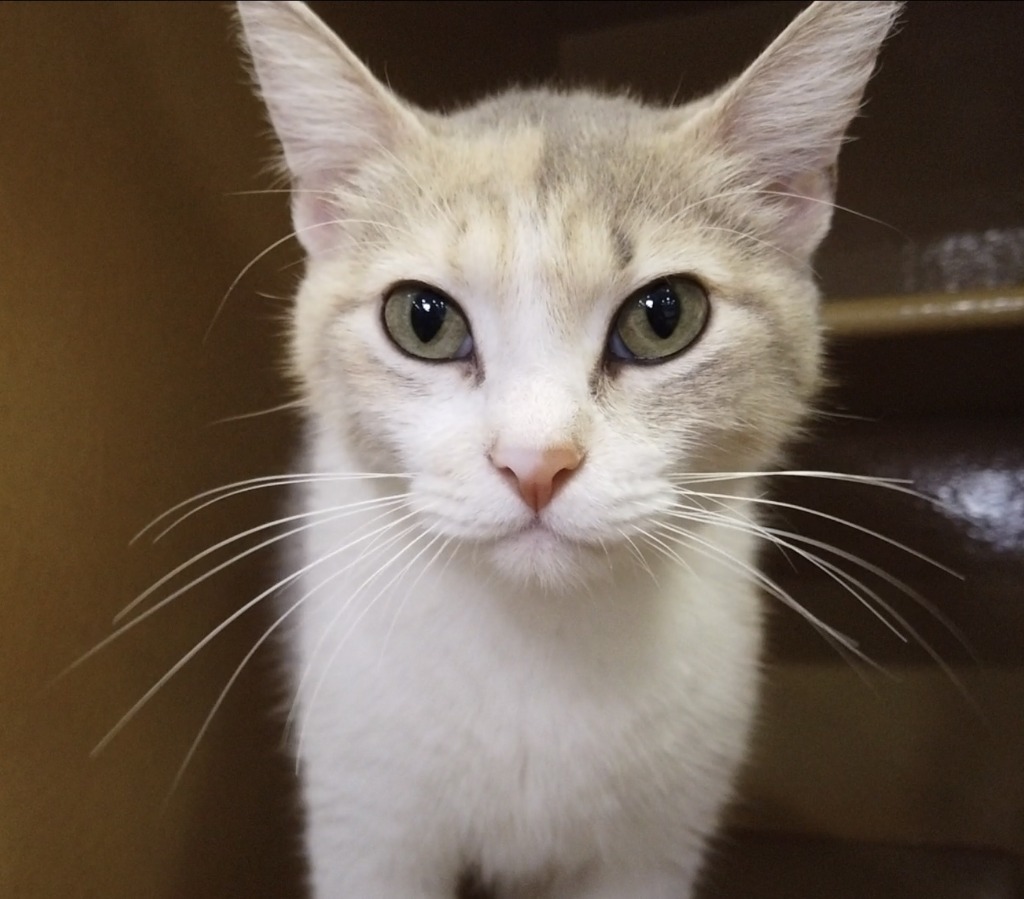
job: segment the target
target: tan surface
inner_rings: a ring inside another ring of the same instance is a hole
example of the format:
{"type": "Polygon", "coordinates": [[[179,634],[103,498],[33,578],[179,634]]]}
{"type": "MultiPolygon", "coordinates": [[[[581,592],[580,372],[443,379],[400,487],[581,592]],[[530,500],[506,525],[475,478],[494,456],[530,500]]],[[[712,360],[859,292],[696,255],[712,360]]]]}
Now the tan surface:
{"type": "Polygon", "coordinates": [[[891,336],[945,331],[949,332],[998,328],[1019,328],[1024,325],[1024,287],[1012,287],[944,294],[914,294],[895,297],[861,298],[833,301],[824,306],[824,322],[830,334],[838,338],[891,336]]]}

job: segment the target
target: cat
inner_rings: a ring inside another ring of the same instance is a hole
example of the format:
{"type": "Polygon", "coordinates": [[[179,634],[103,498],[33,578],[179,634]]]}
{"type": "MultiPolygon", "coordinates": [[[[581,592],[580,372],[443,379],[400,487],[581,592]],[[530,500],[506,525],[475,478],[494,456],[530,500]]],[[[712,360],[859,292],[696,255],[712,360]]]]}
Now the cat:
{"type": "Polygon", "coordinates": [[[293,221],[307,260],[290,321],[290,360],[305,412],[304,462],[295,473],[296,526],[281,618],[296,698],[295,726],[312,894],[319,899],[451,899],[472,883],[503,899],[684,899],[690,897],[747,749],[757,709],[762,628],[761,591],[778,592],[757,569],[759,473],[771,471],[801,427],[821,381],[821,331],[810,259],[830,225],[837,155],[900,4],[889,2],[814,2],[736,79],[704,99],[669,108],[587,91],[512,90],[446,116],[417,109],[386,88],[303,3],[239,2],[242,38],[290,177],[293,221]]]}

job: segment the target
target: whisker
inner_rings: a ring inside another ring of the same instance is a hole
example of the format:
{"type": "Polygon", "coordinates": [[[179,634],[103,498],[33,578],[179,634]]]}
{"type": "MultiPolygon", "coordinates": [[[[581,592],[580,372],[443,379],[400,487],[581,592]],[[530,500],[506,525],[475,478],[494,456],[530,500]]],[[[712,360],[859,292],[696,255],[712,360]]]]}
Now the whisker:
{"type": "Polygon", "coordinates": [[[292,187],[285,187],[281,188],[250,189],[226,192],[224,195],[230,197],[253,196],[283,194],[289,195],[296,194],[309,194],[330,197],[334,196],[333,192],[325,189],[303,189],[292,187]]]}
{"type": "Polygon", "coordinates": [[[801,605],[779,584],[755,567],[734,557],[713,542],[705,540],[690,532],[681,535],[675,535],[675,539],[682,545],[688,545],[694,550],[710,558],[715,557],[738,573],[743,573],[806,620],[820,633],[839,643],[867,664],[880,670],[880,666],[860,651],[852,639],[829,625],[801,605]]]}
{"type": "Polygon", "coordinates": [[[860,567],[885,581],[912,599],[943,627],[973,659],[977,663],[977,656],[964,635],[944,613],[917,591],[905,582],[863,558],[842,549],[798,533],[772,528],[767,528],[771,533],[799,541],[831,553],[860,567]]]}
{"type": "MultiPolygon", "coordinates": [[[[760,497],[746,497],[744,501],[762,505],[793,510],[826,520],[865,534],[913,556],[958,579],[963,579],[962,575],[923,553],[896,540],[867,527],[837,516],[797,504],[760,497]]],[[[702,496],[714,499],[734,500],[737,498],[724,494],[701,492],[702,496]]]]}
{"type": "Polygon", "coordinates": [[[256,641],[236,667],[213,703],[188,749],[182,762],[176,772],[164,801],[165,806],[176,791],[201,742],[235,682],[249,662],[262,646],[299,606],[302,602],[296,602],[272,623],[256,641]]]}
{"type": "MultiPolygon", "coordinates": [[[[129,621],[123,624],[76,659],[57,675],[56,680],[61,679],[141,623],[196,586],[229,566],[258,551],[302,531],[346,517],[352,512],[343,512],[319,521],[313,521],[257,544],[223,562],[174,591],[129,621]]],[[[172,573],[161,578],[160,585],[167,582],[172,576],[218,547],[212,547],[182,565],[172,573]]],[[[141,595],[119,614],[119,619],[146,597],[141,595]]],[[[237,535],[217,545],[225,545],[240,537],[237,535]]],[[[157,584],[145,591],[147,596],[157,589],[157,584]]],[[[319,513],[303,513],[301,517],[310,517],[319,513]]],[[[380,516],[372,520],[378,520],[380,516]]]]}
{"type": "MultiPolygon", "coordinates": [[[[819,567],[847,579],[857,588],[872,599],[906,631],[927,654],[968,702],[979,712],[975,699],[951,666],[901,613],[860,581],[836,565],[808,551],[801,549],[789,541],[784,544],[819,567]]],[[[831,553],[861,567],[886,581],[914,600],[937,620],[971,657],[977,663],[977,657],[959,630],[936,607],[903,581],[855,555],[820,541],[789,532],[769,528],[775,542],[779,539],[778,533],[831,553]]],[[[861,597],[853,590],[849,591],[881,619],[906,643],[908,638],[901,634],[861,597]]]]}
{"type": "MultiPolygon", "coordinates": [[[[311,483],[366,479],[409,478],[407,474],[367,473],[337,473],[310,472],[263,476],[238,481],[203,491],[176,504],[155,518],[128,541],[130,546],[157,527],[160,523],[191,504],[219,494],[217,501],[235,496],[244,491],[239,489],[250,485],[255,489],[311,483]]],[[[184,515],[159,533],[152,541],[156,542],[190,516],[184,515]]],[[[199,506],[205,508],[212,503],[199,506]]]]}
{"type": "Polygon", "coordinates": [[[890,223],[850,208],[822,198],[810,197],[800,194],[774,190],[758,189],[756,194],[766,196],[775,196],[796,199],[828,206],[838,211],[844,212],[864,220],[881,226],[904,238],[909,238],[908,234],[890,223]]]}
{"type": "Polygon", "coordinates": [[[733,197],[779,197],[811,202],[829,207],[881,226],[903,237],[907,237],[906,233],[890,223],[829,200],[796,193],[755,187],[745,187],[726,190],[695,200],[673,214],[665,226],[669,226],[701,206],[719,199],[727,199],[733,197]]]}
{"type": "Polygon", "coordinates": [[[660,590],[660,584],[652,568],[630,535],[621,528],[617,529],[620,536],[629,546],[631,553],[641,566],[649,575],[654,583],[655,589],[660,590]]]}
{"type": "MultiPolygon", "coordinates": [[[[235,668],[209,710],[174,777],[165,802],[173,795],[180,783],[203,738],[234,684],[250,661],[264,644],[285,621],[324,586],[338,576],[344,573],[364,557],[360,555],[348,565],[324,579],[293,603],[280,615],[276,618],[255,642],[235,668]]],[[[327,561],[331,554],[320,557],[319,562],[327,561]]],[[[445,541],[444,549],[449,541],[445,541]]]]}
{"type": "MultiPolygon", "coordinates": [[[[155,592],[178,575],[203,559],[225,547],[263,531],[299,520],[314,518],[321,515],[331,515],[331,521],[374,508],[385,508],[406,502],[411,494],[405,493],[294,514],[252,527],[215,543],[181,563],[148,587],[119,612],[114,619],[115,624],[124,618],[155,592]]],[[[233,563],[291,535],[302,532],[316,523],[298,527],[259,543],[213,568],[171,596],[177,596],[233,563]]],[[[166,605],[167,599],[161,602],[166,605]]]]}
{"type": "Polygon", "coordinates": [[[236,414],[218,419],[212,422],[211,425],[218,425],[251,419],[278,412],[305,408],[307,404],[305,400],[298,399],[276,405],[265,409],[249,412],[236,414]]]}
{"type": "Polygon", "coordinates": [[[858,578],[834,563],[798,545],[802,543],[830,553],[860,567],[892,585],[916,601],[947,629],[977,663],[977,658],[960,632],[937,608],[906,583],[859,556],[825,542],[793,532],[746,522],[741,523],[722,513],[700,511],[693,514],[671,513],[678,517],[701,521],[758,535],[777,546],[791,550],[824,572],[846,590],[902,642],[908,642],[907,633],[924,650],[968,702],[976,708],[975,700],[949,664],[903,615],[858,578]],[[877,607],[872,605],[869,599],[876,603],[877,607]]]}
{"type": "Polygon", "coordinates": [[[714,231],[718,231],[742,238],[751,242],[759,246],[763,246],[802,265],[804,261],[800,256],[783,249],[770,241],[759,238],[753,235],[739,230],[722,226],[704,225],[705,230],[714,231]]]}
{"type": "MultiPolygon", "coordinates": [[[[99,754],[166,683],[206,646],[230,625],[263,600],[335,554],[346,550],[371,536],[377,531],[358,538],[309,563],[280,580],[245,603],[217,625],[200,640],[186,653],[139,698],[92,750],[91,757],[99,754]]],[[[123,628],[121,632],[141,620],[143,616],[139,616],[123,628]]],[[[392,522],[377,530],[393,527],[399,522],[392,522]]],[[[398,521],[411,517],[416,513],[410,512],[398,521]]]]}
{"type": "MultiPolygon", "coordinates": [[[[427,570],[433,565],[436,560],[447,548],[454,538],[447,536],[430,559],[424,564],[419,573],[413,581],[406,589],[403,594],[398,607],[392,619],[382,645],[378,665],[382,664],[385,654],[398,619],[410,594],[413,592],[427,570]]],[[[438,534],[406,565],[406,571],[425,552],[438,541],[442,538],[443,534],[438,534]]]]}
{"type": "Polygon", "coordinates": [[[638,528],[637,533],[645,539],[652,547],[661,552],[664,556],[692,573],[693,573],[692,567],[663,541],[646,529],[638,528]]]}
{"type": "MultiPolygon", "coordinates": [[[[292,230],[279,239],[273,242],[253,257],[239,272],[232,281],[219,302],[212,318],[203,336],[203,344],[207,343],[215,325],[219,318],[228,299],[241,281],[251,269],[270,253],[302,234],[322,228],[348,224],[361,224],[385,227],[385,223],[370,220],[352,219],[334,219],[326,221],[319,222],[300,228],[292,230]]],[[[403,230],[396,227],[394,230],[403,230]]]]}
{"type": "MultiPolygon", "coordinates": [[[[404,552],[404,547],[399,553],[386,561],[352,591],[341,605],[327,626],[323,628],[312,650],[304,655],[309,659],[295,688],[289,710],[284,723],[284,730],[286,735],[293,729],[295,717],[298,710],[298,703],[315,661],[332,631],[351,604],[365,588],[404,552]]],[[[364,548],[360,555],[338,572],[334,572],[310,590],[311,594],[319,591],[341,574],[366,558],[370,553],[379,554],[405,538],[408,534],[417,529],[418,525],[413,524],[390,536],[379,546],[374,545],[375,541],[364,548]]]]}
{"type": "MultiPolygon", "coordinates": [[[[396,581],[407,572],[409,568],[427,547],[424,547],[389,580],[380,588],[370,601],[366,603],[337,643],[324,665],[320,676],[307,702],[307,709],[312,709],[325,682],[328,674],[338,654],[358,625],[370,610],[396,581]]],[[[405,552],[415,546],[427,533],[422,531],[400,549],[398,553],[390,558],[369,577],[360,586],[345,602],[324,632],[325,636],[333,630],[342,614],[361,591],[389,567],[397,562],[405,552]]],[[[296,761],[303,756],[302,748],[304,744],[306,729],[311,713],[307,712],[305,719],[300,723],[297,740],[296,761]]],[[[323,643],[322,639],[306,667],[306,672],[311,671],[317,652],[323,643]]],[[[301,681],[295,697],[302,685],[301,681]]]]}
{"type": "Polygon", "coordinates": [[[860,475],[838,472],[811,470],[771,470],[769,471],[713,472],[697,472],[674,475],[668,479],[673,483],[681,484],[702,483],[712,483],[716,481],[751,480],[773,477],[788,477],[838,481],[858,485],[874,486],[899,492],[927,502],[933,505],[939,504],[934,498],[906,486],[913,483],[910,479],[891,478],[867,475],[860,475]]]}
{"type": "Polygon", "coordinates": [[[868,602],[864,594],[873,599],[901,624],[905,624],[899,615],[893,611],[878,595],[855,577],[837,566],[794,544],[777,535],[772,529],[733,522],[726,516],[714,513],[703,513],[699,518],[695,516],[682,516],[689,520],[701,521],[714,525],[754,534],[779,547],[789,549],[822,571],[850,593],[895,636],[903,642],[907,642],[907,636],[877,608],[868,602]]]}
{"type": "Polygon", "coordinates": [[[256,264],[270,253],[299,235],[300,231],[310,230],[324,226],[329,223],[316,223],[305,228],[291,231],[265,248],[256,255],[238,272],[221,298],[205,331],[202,342],[204,346],[208,341],[214,327],[222,312],[227,300],[244,277],[256,264]]]}

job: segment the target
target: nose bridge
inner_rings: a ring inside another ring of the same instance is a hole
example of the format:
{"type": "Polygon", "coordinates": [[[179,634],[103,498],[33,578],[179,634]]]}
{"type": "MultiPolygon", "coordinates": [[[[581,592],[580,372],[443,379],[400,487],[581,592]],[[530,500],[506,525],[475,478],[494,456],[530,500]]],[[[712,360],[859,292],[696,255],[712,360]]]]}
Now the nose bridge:
{"type": "Polygon", "coordinates": [[[527,368],[519,372],[510,371],[495,388],[490,398],[489,409],[493,442],[539,450],[556,445],[578,445],[583,441],[586,429],[585,400],[585,387],[581,390],[573,374],[557,366],[546,365],[527,368]]]}
{"type": "Polygon", "coordinates": [[[489,391],[488,409],[492,443],[541,450],[551,446],[579,443],[586,427],[585,413],[589,387],[589,366],[580,338],[575,302],[563,294],[565,288],[559,272],[564,266],[559,249],[562,218],[540,215],[531,207],[510,209],[516,251],[514,255],[515,282],[497,311],[492,335],[496,352],[489,354],[485,383],[489,391]]]}

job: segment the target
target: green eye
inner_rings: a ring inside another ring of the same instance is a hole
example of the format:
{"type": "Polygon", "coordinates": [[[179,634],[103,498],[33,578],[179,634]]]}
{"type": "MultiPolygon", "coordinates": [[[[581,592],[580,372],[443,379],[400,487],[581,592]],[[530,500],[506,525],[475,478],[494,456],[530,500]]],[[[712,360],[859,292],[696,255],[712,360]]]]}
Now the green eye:
{"type": "Polygon", "coordinates": [[[628,297],[617,314],[607,344],[608,353],[617,360],[641,363],[661,362],[673,357],[693,343],[703,330],[709,314],[709,301],[706,291],[690,277],[670,276],[651,282],[628,297]]]}
{"type": "Polygon", "coordinates": [[[384,299],[383,321],[386,332],[395,344],[408,354],[425,360],[442,361],[465,359],[472,354],[474,345],[466,318],[455,302],[440,291],[422,284],[409,283],[396,286],[384,299]]]}

